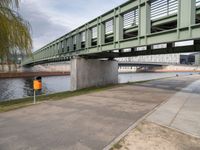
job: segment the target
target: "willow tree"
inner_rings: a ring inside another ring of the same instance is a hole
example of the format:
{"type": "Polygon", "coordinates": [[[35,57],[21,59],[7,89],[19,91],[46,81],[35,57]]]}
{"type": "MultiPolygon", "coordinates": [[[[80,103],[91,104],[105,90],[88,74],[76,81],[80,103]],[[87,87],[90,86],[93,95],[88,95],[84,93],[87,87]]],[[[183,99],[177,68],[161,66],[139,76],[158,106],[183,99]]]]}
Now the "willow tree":
{"type": "Polygon", "coordinates": [[[18,12],[19,6],[19,0],[0,0],[0,56],[1,62],[4,62],[11,63],[10,60],[10,56],[12,53],[14,49],[16,49],[23,53],[30,54],[31,54],[32,42],[30,31],[30,27],[29,23],[24,20],[19,14],[18,12]]]}

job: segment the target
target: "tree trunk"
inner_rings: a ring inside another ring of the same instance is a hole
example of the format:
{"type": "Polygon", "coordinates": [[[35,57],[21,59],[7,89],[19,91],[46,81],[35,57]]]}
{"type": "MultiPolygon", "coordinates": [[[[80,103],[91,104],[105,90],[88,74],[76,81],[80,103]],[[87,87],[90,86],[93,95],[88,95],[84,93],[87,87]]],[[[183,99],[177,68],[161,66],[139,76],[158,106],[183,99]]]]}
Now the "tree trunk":
{"type": "Polygon", "coordinates": [[[11,72],[11,63],[10,58],[9,54],[10,56],[9,51],[6,56],[7,56],[7,60],[6,63],[8,67],[8,71],[11,72]]]}
{"type": "Polygon", "coordinates": [[[3,72],[4,72],[4,62],[3,58],[0,58],[1,64],[1,70],[0,71],[3,72]]]}

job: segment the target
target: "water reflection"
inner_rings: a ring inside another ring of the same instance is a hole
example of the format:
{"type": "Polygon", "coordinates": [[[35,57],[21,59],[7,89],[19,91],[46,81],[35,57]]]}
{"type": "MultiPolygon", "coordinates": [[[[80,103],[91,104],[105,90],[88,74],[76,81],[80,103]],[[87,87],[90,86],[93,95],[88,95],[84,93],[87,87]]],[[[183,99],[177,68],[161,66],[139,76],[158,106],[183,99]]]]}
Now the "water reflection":
{"type": "Polygon", "coordinates": [[[33,79],[29,78],[31,79],[28,78],[26,79],[24,79],[24,83],[23,92],[23,97],[29,96],[33,96],[33,88],[32,90],[33,84],[33,79]]]}
{"type": "Polygon", "coordinates": [[[0,100],[9,99],[20,98],[24,96],[20,93],[23,93],[24,82],[23,80],[9,79],[4,79],[0,80],[0,100]]]}
{"type": "Polygon", "coordinates": [[[188,72],[184,72],[180,73],[181,72],[177,73],[175,72],[171,72],[169,73],[131,73],[133,74],[128,73],[120,74],[119,77],[119,83],[124,83],[131,82],[135,81],[133,82],[148,80],[156,79],[161,78],[176,76],[176,74],[179,74],[180,76],[183,75],[188,75],[192,73],[188,72]]]}
{"type": "MultiPolygon", "coordinates": [[[[0,101],[2,101],[20,98],[31,96],[33,96],[33,88],[32,90],[33,84],[33,78],[17,78],[15,79],[0,79],[0,101]]],[[[70,88],[70,77],[68,76],[57,76],[55,77],[43,77],[42,80],[43,87],[42,91],[38,92],[37,91],[37,95],[44,94],[48,94],[57,92],[68,91],[70,88]]]]}

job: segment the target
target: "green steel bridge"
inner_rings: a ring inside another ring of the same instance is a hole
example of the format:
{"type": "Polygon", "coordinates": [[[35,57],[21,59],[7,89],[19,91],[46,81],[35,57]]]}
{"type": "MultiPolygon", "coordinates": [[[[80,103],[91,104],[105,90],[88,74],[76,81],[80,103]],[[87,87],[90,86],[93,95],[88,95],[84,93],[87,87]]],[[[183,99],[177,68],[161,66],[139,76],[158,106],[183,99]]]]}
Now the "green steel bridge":
{"type": "Polygon", "coordinates": [[[124,57],[144,55],[165,54],[172,53],[191,52],[200,51],[200,0],[130,0],[83,25],[55,40],[33,53],[32,57],[27,58],[23,61],[23,65],[31,65],[70,60],[78,56],[89,59],[108,58],[110,59],[118,57],[124,57]],[[191,40],[185,44],[183,41],[187,41],[191,40]]]}

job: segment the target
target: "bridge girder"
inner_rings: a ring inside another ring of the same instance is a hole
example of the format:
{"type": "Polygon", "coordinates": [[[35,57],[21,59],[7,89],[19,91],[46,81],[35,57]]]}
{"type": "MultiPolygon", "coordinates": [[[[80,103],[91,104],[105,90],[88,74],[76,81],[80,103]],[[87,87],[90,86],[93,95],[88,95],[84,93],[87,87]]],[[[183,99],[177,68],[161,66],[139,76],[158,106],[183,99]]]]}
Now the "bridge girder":
{"type": "Polygon", "coordinates": [[[41,63],[68,60],[76,56],[80,56],[88,58],[104,58],[125,57],[143,55],[165,54],[170,53],[191,52],[200,51],[199,38],[200,40],[200,25],[199,21],[200,11],[200,0],[177,0],[173,1],[169,0],[165,0],[161,2],[157,0],[130,0],[123,4],[98,17],[76,29],[65,35],[48,44],[39,50],[33,53],[33,59],[31,58],[24,60],[23,65],[32,65],[41,63]],[[194,45],[178,47],[174,47],[173,45],[175,41],[191,40],[195,40],[194,45]],[[162,43],[167,43],[167,48],[156,49],[152,49],[152,45],[159,44],[162,43]],[[113,50],[123,50],[131,47],[133,51],[124,53],[120,51],[117,53],[113,50]],[[141,51],[137,51],[136,47],[147,46],[146,50],[141,51]]]}

